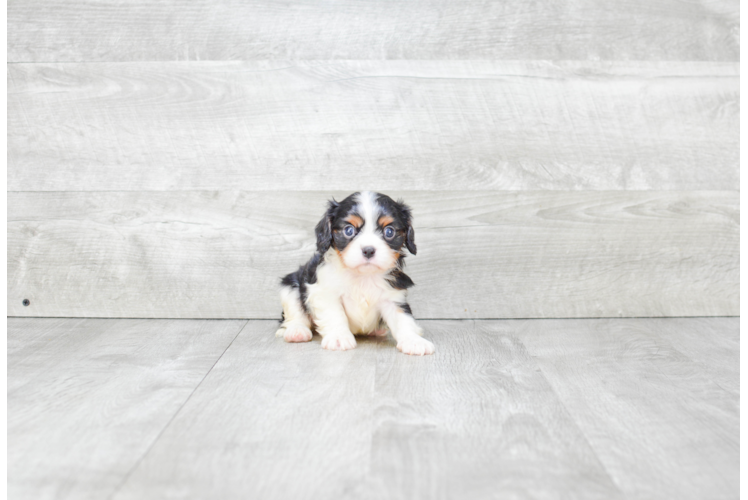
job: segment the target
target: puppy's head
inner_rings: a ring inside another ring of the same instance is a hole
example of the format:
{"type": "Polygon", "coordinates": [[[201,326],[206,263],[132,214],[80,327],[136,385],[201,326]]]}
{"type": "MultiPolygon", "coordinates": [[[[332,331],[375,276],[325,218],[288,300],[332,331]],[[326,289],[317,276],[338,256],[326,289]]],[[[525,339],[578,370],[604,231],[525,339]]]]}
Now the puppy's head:
{"type": "Polygon", "coordinates": [[[315,228],[318,251],[323,254],[332,248],[338,253],[344,266],[361,274],[373,274],[386,272],[394,268],[403,254],[405,246],[413,255],[417,251],[414,239],[410,208],[401,201],[395,201],[385,195],[366,191],[352,194],[340,202],[330,201],[326,213],[315,228]]]}

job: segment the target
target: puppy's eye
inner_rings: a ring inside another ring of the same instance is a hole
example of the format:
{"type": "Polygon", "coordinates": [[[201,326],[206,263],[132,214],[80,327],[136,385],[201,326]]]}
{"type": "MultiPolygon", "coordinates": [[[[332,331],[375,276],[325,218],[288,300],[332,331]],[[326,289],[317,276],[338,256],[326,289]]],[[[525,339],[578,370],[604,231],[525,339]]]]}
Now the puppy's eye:
{"type": "Polygon", "coordinates": [[[395,231],[393,227],[389,226],[387,226],[384,230],[383,234],[384,234],[385,239],[389,240],[393,238],[395,234],[395,231]]]}
{"type": "Polygon", "coordinates": [[[351,225],[346,225],[343,231],[346,237],[350,238],[351,237],[355,234],[355,228],[351,225]]]}

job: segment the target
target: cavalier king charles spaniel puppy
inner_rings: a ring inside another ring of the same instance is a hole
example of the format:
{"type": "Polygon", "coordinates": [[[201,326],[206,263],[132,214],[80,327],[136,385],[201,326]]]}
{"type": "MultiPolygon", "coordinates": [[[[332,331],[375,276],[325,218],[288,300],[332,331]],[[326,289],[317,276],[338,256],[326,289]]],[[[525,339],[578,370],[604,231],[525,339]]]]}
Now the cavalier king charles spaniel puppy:
{"type": "Polygon", "coordinates": [[[406,354],[417,355],[433,354],[434,345],[422,337],[422,331],[415,321],[407,301],[407,289],[415,284],[403,271],[405,249],[415,256],[416,250],[410,208],[401,201],[395,201],[386,195],[370,192],[357,192],[338,202],[330,201],[326,212],[316,227],[317,253],[296,271],[282,278],[280,295],[283,309],[281,325],[276,334],[287,342],[304,342],[312,340],[312,329],[322,336],[322,348],[330,350],[348,350],[356,347],[355,334],[384,336],[389,329],[396,341],[398,350],[406,354]]]}

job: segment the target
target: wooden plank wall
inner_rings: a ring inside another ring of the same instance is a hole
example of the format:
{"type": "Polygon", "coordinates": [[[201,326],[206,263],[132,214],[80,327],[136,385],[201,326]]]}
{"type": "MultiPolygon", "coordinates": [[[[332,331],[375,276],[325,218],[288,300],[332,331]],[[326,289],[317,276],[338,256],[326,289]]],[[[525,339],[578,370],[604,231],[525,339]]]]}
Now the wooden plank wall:
{"type": "Polygon", "coordinates": [[[414,312],[420,318],[474,318],[738,315],[739,255],[739,5],[737,1],[584,2],[580,0],[544,3],[419,0],[412,2],[226,2],[174,0],[145,5],[134,1],[74,3],[49,0],[10,1],[8,7],[8,312],[15,316],[218,318],[276,318],[278,314],[277,277],[292,270],[313,253],[313,227],[329,197],[369,188],[402,197],[414,207],[419,254],[408,259],[408,270],[417,285],[411,296],[414,312]]]}

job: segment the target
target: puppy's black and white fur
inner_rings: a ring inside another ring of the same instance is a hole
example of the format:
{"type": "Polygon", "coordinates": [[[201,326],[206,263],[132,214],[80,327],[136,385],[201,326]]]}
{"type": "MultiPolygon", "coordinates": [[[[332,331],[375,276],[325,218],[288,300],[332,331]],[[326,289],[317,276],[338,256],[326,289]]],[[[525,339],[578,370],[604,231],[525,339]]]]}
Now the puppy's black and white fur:
{"type": "Polygon", "coordinates": [[[397,349],[406,354],[421,355],[434,353],[434,345],[422,337],[422,330],[416,324],[406,299],[407,289],[414,284],[403,271],[406,248],[411,254],[417,254],[410,208],[401,201],[395,201],[386,195],[370,192],[356,192],[340,202],[330,201],[326,212],[316,227],[317,253],[297,271],[286,276],[281,280],[282,323],[276,335],[290,342],[304,342],[312,339],[312,328],[322,336],[322,347],[331,350],[345,350],[357,347],[354,334],[375,335],[386,335],[388,328],[397,342],[397,349]]]}

